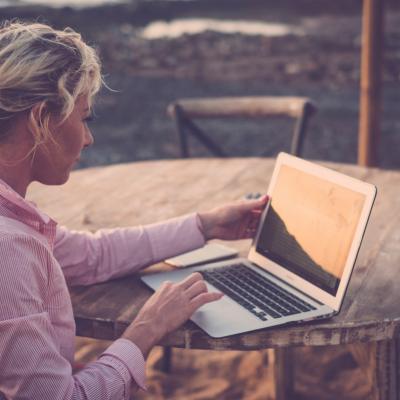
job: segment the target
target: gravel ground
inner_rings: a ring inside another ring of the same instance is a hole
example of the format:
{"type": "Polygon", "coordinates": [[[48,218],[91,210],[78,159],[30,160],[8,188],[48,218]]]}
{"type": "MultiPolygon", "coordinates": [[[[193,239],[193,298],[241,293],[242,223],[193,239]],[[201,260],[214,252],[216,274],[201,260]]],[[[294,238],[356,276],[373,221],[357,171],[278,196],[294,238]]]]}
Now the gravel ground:
{"type": "MultiPolygon", "coordinates": [[[[178,157],[178,149],[172,121],[166,115],[167,104],[179,98],[196,97],[284,95],[308,96],[314,100],[319,110],[311,121],[304,147],[304,158],[317,159],[348,163],[357,163],[358,120],[359,114],[359,92],[357,88],[330,88],[306,85],[287,85],[273,84],[263,81],[209,82],[171,78],[134,77],[111,74],[107,79],[107,84],[117,92],[103,90],[98,99],[96,106],[97,117],[90,125],[95,141],[94,147],[84,151],[77,168],[124,162],[178,157]]],[[[289,151],[295,120],[286,119],[232,120],[213,120],[201,121],[201,125],[231,156],[275,156],[281,151],[289,151]]],[[[384,106],[381,147],[381,168],[400,168],[400,84],[393,84],[384,88],[384,106]]],[[[208,152],[193,139],[190,143],[191,156],[199,157],[210,156],[208,152]]]]}
{"type": "MultiPolygon", "coordinates": [[[[78,167],[142,160],[178,157],[178,149],[172,121],[166,116],[167,105],[176,99],[185,98],[236,96],[307,96],[315,101],[319,111],[310,123],[303,157],[356,164],[358,139],[361,18],[357,10],[335,10],[313,13],[311,5],[298,14],[288,7],[286,13],[273,12],[274,7],[270,5],[271,15],[259,14],[261,19],[294,24],[305,31],[305,36],[270,37],[224,34],[208,31],[200,34],[171,39],[146,40],[139,37],[134,23],[111,24],[100,33],[86,32],[87,37],[98,45],[108,75],[107,84],[118,92],[102,91],[97,107],[98,118],[91,124],[96,144],[83,155],[78,167]]],[[[239,120],[202,120],[200,125],[232,156],[275,156],[281,151],[289,151],[295,121],[289,119],[239,120]]],[[[386,9],[383,72],[384,94],[380,166],[384,168],[400,168],[399,152],[400,116],[400,9],[386,9]]],[[[190,143],[191,156],[206,157],[211,155],[193,139],[190,143]]],[[[229,13],[218,11],[195,14],[199,17],[235,17],[234,9],[229,13]]],[[[241,18],[255,18],[248,8],[249,14],[243,13],[241,18]]],[[[185,17],[194,16],[187,11],[185,17]]]]}

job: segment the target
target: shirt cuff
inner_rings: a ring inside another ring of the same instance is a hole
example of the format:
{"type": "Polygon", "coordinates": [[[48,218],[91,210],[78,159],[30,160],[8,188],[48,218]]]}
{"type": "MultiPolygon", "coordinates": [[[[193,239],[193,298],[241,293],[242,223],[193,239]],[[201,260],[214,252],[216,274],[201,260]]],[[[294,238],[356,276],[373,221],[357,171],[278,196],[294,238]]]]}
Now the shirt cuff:
{"type": "Polygon", "coordinates": [[[203,236],[203,237],[205,241],[204,232],[204,231],[200,216],[198,215],[200,214],[196,214],[196,220],[197,226],[199,230],[203,236]]]}
{"type": "Polygon", "coordinates": [[[98,361],[115,369],[121,376],[128,390],[125,392],[129,393],[131,388],[132,378],[133,378],[137,385],[144,390],[147,390],[146,385],[145,361],[141,352],[135,344],[126,339],[118,339],[103,353],[99,356],[98,361]]]}
{"type": "Polygon", "coordinates": [[[196,212],[184,216],[171,219],[161,223],[146,225],[144,228],[150,240],[153,256],[154,263],[162,261],[171,257],[191,251],[204,246],[205,242],[201,227],[201,223],[196,212]]]}

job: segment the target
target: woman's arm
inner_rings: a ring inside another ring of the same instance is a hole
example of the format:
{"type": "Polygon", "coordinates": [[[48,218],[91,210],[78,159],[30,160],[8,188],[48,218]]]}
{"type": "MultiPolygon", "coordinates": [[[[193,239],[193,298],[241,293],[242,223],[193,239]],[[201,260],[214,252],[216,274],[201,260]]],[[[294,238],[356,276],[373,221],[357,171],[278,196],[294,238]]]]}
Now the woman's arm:
{"type": "Polygon", "coordinates": [[[117,341],[95,362],[89,364],[79,373],[72,375],[72,369],[70,363],[59,354],[59,342],[55,336],[47,313],[40,313],[0,322],[0,335],[1,339],[0,354],[0,398],[3,392],[8,398],[18,400],[68,399],[103,400],[119,400],[128,399],[131,392],[139,390],[139,384],[145,390],[145,366],[142,354],[134,344],[127,340],[121,339],[117,341]]]}
{"type": "Polygon", "coordinates": [[[123,339],[118,340],[95,362],[90,364],[77,374],[73,376],[71,364],[73,356],[75,329],[69,295],[60,269],[48,249],[32,237],[22,235],[10,234],[0,236],[0,316],[0,399],[3,393],[8,398],[18,400],[69,399],[121,399],[128,399],[130,392],[144,386],[145,379],[144,360],[140,349],[130,341],[123,339]]]}
{"type": "Polygon", "coordinates": [[[65,227],[58,228],[54,251],[54,255],[61,266],[68,285],[88,285],[131,274],[142,268],[166,259],[195,249],[203,246],[206,240],[212,239],[235,240],[253,237],[263,207],[269,199],[265,196],[260,199],[234,202],[214,209],[210,211],[171,219],[164,222],[132,228],[106,229],[99,230],[94,234],[87,232],[68,231],[65,227]]]}
{"type": "Polygon", "coordinates": [[[196,213],[172,219],[160,223],[131,228],[109,229],[101,229],[94,234],[87,232],[70,231],[64,227],[58,228],[54,250],[54,256],[62,268],[66,280],[69,285],[87,285],[131,274],[142,268],[171,257],[203,246],[205,242],[196,213]]]}

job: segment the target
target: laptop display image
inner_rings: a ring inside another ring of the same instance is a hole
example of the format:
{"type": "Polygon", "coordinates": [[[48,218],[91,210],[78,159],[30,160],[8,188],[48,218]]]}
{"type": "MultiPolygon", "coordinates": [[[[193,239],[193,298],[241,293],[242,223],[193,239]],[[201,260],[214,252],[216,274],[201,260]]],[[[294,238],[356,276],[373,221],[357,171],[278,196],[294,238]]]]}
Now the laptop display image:
{"type": "Polygon", "coordinates": [[[166,280],[178,283],[194,272],[201,272],[209,291],[223,291],[226,295],[220,301],[203,305],[190,319],[212,337],[223,337],[296,321],[300,322],[333,316],[339,312],[357,256],[376,194],[374,186],[343,175],[307,161],[282,153],[278,157],[268,190],[270,200],[261,217],[248,257],[229,260],[181,270],[146,276],[140,278],[155,291],[166,280]]]}
{"type": "Polygon", "coordinates": [[[257,252],[333,295],[336,294],[355,232],[366,199],[366,195],[284,165],[280,170],[268,213],[265,219],[257,244],[257,252]]]}

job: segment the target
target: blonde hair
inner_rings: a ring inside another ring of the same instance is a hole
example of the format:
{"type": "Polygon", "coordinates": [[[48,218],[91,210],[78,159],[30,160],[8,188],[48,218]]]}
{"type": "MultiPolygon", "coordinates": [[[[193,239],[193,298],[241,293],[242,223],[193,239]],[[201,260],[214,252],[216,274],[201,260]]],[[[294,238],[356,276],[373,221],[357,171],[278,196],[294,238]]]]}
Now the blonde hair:
{"type": "Polygon", "coordinates": [[[33,137],[34,143],[33,152],[40,143],[52,138],[49,128],[49,121],[52,116],[61,116],[61,123],[66,120],[73,110],[76,101],[82,94],[88,94],[92,96],[99,91],[103,81],[100,71],[101,66],[96,49],[85,44],[79,34],[68,28],[63,31],[57,31],[46,25],[38,23],[25,23],[6,21],[0,28],[0,142],[4,142],[11,138],[14,125],[22,115],[28,115],[28,125],[33,137]],[[40,111],[46,104],[49,111],[44,119],[40,118],[38,123],[34,117],[32,109],[36,104],[41,104],[40,111]]]}

